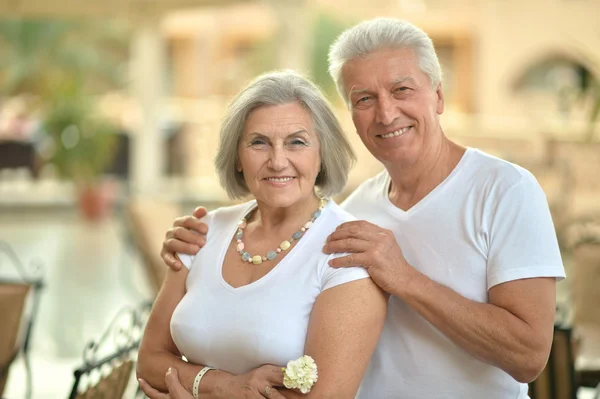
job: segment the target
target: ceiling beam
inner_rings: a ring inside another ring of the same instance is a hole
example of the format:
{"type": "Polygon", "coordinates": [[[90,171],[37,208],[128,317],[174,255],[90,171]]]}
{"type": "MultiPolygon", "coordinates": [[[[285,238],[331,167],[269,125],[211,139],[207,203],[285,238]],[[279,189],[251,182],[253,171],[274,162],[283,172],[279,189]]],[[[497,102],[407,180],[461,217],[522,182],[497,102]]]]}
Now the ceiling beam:
{"type": "Polygon", "coordinates": [[[136,18],[149,15],[157,16],[176,9],[195,8],[209,6],[220,6],[234,3],[253,1],[251,0],[0,0],[0,17],[35,18],[64,18],[87,17],[115,17],[136,18]]]}

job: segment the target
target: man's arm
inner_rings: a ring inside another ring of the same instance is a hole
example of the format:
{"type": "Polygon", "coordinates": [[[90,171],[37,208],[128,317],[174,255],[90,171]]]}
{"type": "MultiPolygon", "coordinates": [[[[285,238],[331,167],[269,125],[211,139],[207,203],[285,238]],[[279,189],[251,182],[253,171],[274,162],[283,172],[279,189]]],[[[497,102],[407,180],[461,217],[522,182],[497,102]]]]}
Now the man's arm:
{"type": "Polygon", "coordinates": [[[555,278],[537,278],[517,280],[497,285],[489,290],[489,303],[480,303],[467,299],[449,288],[439,284],[419,273],[405,289],[400,289],[398,293],[405,302],[459,346],[480,360],[500,368],[521,383],[531,382],[540,374],[547,362],[552,341],[555,306],[555,278]]]}
{"type": "Polygon", "coordinates": [[[401,251],[392,232],[364,221],[343,223],[329,238],[324,248],[327,253],[352,252],[348,256],[337,258],[330,261],[332,267],[344,267],[361,265],[366,268],[374,281],[385,291],[400,298],[462,348],[475,357],[502,369],[520,382],[530,382],[543,370],[549,354],[552,338],[555,304],[555,278],[539,278],[518,280],[498,285],[489,290],[489,303],[481,303],[470,300],[444,286],[433,281],[408,264],[401,251]]]}

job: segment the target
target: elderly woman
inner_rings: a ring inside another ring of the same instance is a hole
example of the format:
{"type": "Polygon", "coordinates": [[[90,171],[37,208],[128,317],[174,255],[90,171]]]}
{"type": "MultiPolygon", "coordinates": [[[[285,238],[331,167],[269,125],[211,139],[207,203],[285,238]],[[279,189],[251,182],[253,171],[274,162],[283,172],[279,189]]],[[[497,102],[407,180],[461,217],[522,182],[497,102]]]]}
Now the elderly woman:
{"type": "Polygon", "coordinates": [[[313,84],[292,71],[263,74],[235,97],[229,106],[220,133],[220,142],[215,164],[222,184],[231,198],[254,197],[251,201],[210,212],[203,220],[210,228],[206,246],[194,256],[178,255],[186,267],[178,272],[169,270],[152,312],[139,350],[138,375],[146,391],[153,392],[145,383],[164,393],[171,387],[171,397],[180,397],[175,388],[165,385],[165,373],[175,369],[182,387],[200,398],[354,398],[383,326],[387,299],[362,268],[334,269],[327,264],[332,257],[321,252],[325,239],[339,224],[355,219],[327,198],[343,189],[354,156],[339,124],[322,94],[313,84]],[[305,354],[311,355],[318,367],[318,381],[308,395],[282,388],[282,365],[305,354]]]}

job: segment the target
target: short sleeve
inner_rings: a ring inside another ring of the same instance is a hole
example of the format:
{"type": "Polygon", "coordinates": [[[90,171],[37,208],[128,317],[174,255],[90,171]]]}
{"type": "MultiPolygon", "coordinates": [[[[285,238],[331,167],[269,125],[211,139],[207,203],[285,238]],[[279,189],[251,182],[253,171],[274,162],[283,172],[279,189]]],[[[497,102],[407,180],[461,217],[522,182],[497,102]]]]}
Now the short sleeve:
{"type": "MultiPolygon", "coordinates": [[[[190,269],[192,265],[197,254],[197,253],[194,255],[190,255],[181,253],[177,253],[177,255],[180,260],[184,265],[186,268],[190,269]]],[[[209,226],[209,231],[210,229],[211,224],[210,222],[212,218],[213,212],[210,212],[202,218],[200,220],[209,226]]],[[[208,244],[208,238],[207,241],[205,245],[208,244]]]]}
{"type": "Polygon", "coordinates": [[[360,279],[369,278],[369,274],[364,268],[360,267],[338,268],[333,268],[328,265],[328,261],[331,259],[348,255],[347,252],[343,254],[334,254],[329,256],[323,266],[322,275],[322,291],[343,284],[360,279]]]}
{"type": "Polygon", "coordinates": [[[565,275],[560,252],[554,227],[545,194],[531,173],[525,171],[520,181],[512,186],[502,195],[498,199],[495,205],[491,210],[489,232],[489,249],[487,263],[487,279],[488,289],[504,282],[527,278],[544,277],[554,277],[558,279],[564,279],[565,275]]]}

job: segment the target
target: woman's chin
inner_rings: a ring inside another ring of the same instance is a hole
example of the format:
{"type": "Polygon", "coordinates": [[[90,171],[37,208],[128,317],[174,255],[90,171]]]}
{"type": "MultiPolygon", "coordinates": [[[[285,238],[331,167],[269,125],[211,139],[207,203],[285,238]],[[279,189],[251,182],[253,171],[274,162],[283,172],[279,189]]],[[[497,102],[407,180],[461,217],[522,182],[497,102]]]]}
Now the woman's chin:
{"type": "Polygon", "coordinates": [[[257,201],[258,202],[269,207],[276,208],[286,208],[294,206],[306,201],[310,198],[310,195],[301,195],[298,193],[270,192],[264,192],[254,196],[257,201]]]}

